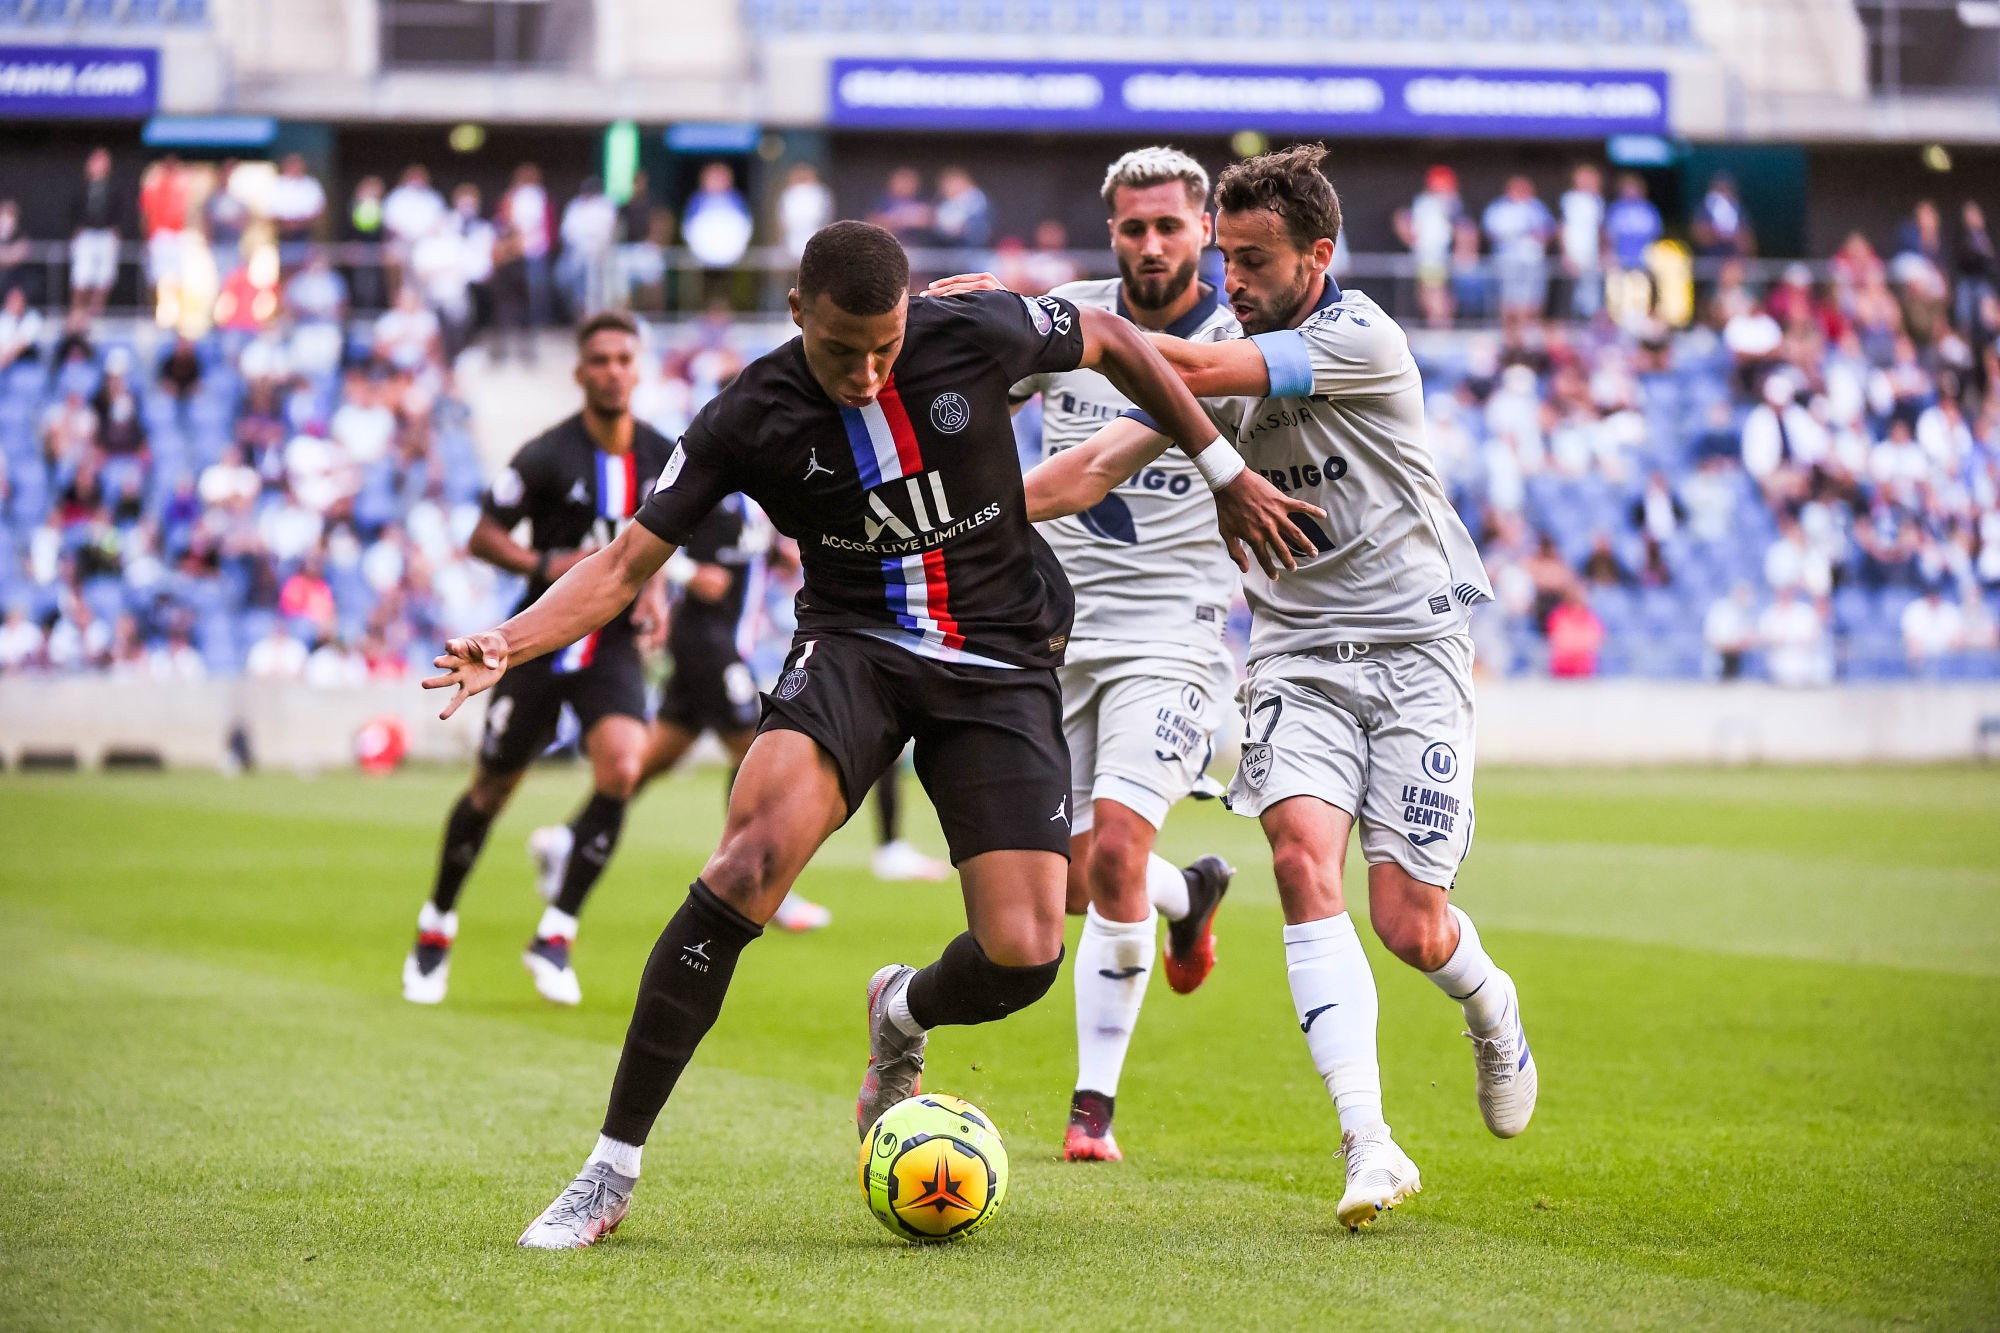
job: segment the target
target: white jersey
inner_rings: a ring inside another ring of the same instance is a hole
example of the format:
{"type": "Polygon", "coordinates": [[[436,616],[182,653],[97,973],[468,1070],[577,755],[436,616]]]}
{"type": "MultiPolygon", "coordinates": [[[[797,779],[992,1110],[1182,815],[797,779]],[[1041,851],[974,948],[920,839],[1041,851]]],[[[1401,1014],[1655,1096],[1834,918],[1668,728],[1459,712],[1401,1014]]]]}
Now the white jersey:
{"type": "MultiPolygon", "coordinates": [[[[1203,681],[1216,658],[1225,653],[1223,629],[1240,577],[1221,544],[1213,498],[1191,460],[1172,448],[1088,511],[1036,525],[1058,556],[1075,592],[1076,610],[1071,643],[1102,641],[1132,645],[1129,657],[1194,665],[1203,681]]],[[[1039,391],[1043,399],[1043,458],[1079,445],[1134,405],[1093,369],[1033,376],[1014,385],[1012,397],[1019,402],[1039,391]]],[[[1240,335],[1240,325],[1212,289],[1204,287],[1201,302],[1166,331],[1194,341],[1219,341],[1240,335]]],[[[1126,314],[1118,279],[1066,283],[1051,292],[1079,306],[1126,314]]]]}
{"type": "Polygon", "coordinates": [[[1494,596],[1476,546],[1447,498],[1428,447],[1421,377],[1402,330],[1363,292],[1340,290],[1329,277],[1321,303],[1298,328],[1256,336],[1270,371],[1271,393],[1263,398],[1211,399],[1204,404],[1249,465],[1283,491],[1324,508],[1326,519],[1300,518],[1316,550],[1274,581],[1254,569],[1242,579],[1253,613],[1250,658],[1317,649],[1342,642],[1381,644],[1429,642],[1466,630],[1469,607],[1494,596]]]}

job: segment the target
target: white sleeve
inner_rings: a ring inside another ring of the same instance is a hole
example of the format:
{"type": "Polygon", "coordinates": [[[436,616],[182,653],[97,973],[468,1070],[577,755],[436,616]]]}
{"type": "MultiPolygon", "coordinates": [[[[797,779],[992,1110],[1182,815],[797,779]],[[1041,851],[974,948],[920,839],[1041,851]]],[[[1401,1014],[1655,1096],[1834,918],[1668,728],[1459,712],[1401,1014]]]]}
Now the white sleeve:
{"type": "Polygon", "coordinates": [[[1253,338],[1265,358],[1270,377],[1272,397],[1379,397],[1406,388],[1416,369],[1400,330],[1384,316],[1354,313],[1335,307],[1296,329],[1258,335],[1253,338]]]}
{"type": "Polygon", "coordinates": [[[1028,376],[1014,383],[1007,392],[1010,405],[1022,403],[1046,390],[1049,381],[1052,377],[1051,372],[1040,372],[1028,376]]]}

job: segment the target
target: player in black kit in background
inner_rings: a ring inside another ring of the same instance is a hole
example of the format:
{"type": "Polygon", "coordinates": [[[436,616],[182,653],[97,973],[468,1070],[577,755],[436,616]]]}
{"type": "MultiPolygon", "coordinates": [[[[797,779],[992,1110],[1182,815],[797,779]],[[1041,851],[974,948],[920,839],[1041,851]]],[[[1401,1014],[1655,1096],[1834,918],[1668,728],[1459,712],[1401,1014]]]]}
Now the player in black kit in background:
{"type": "Polygon", "coordinates": [[[929,1027],[994,1021],[1039,999],[1054,981],[1062,955],[1070,783],[1054,672],[1067,640],[1072,600],[1059,566],[1029,523],[1006,397],[1010,385],[1032,373],[1088,365],[1101,370],[1193,455],[1217,491],[1219,517],[1233,551],[1247,541],[1267,569],[1291,565],[1286,542],[1304,544],[1288,517],[1310,510],[1246,470],[1166,364],[1129,323],[1058,300],[987,291],[960,298],[909,301],[907,257],[886,230],[845,221],[819,231],[806,246],[790,308],[803,335],[753,363],[691,425],[635,525],[501,628],[449,642],[427,687],[458,689],[444,713],[500,681],[512,663],[534,657],[617,613],[722,497],[741,490],[800,544],[804,577],[795,644],[737,779],[721,843],[661,936],[645,969],[598,1144],[581,1173],[520,1238],[524,1247],[582,1248],[608,1233],[625,1217],[646,1138],[697,1044],[716,1019],[736,963],[819,845],[847,819],[908,739],[960,873],[969,926],[929,967],[884,966],[868,986],[870,1056],[856,1111],[860,1128],[917,1087],[929,1027]]]}
{"type": "MultiPolygon", "coordinates": [[[[709,512],[667,567],[668,584],[678,591],[669,613],[666,644],[673,666],[649,734],[638,787],[676,767],[705,733],[713,733],[728,754],[733,769],[740,765],[754,738],[760,716],[759,693],[749,662],[763,609],[764,577],[772,546],[768,521],[743,495],[731,495],[709,512]]],[[[554,902],[567,875],[575,840],[570,825],[553,825],[534,829],[527,846],[537,868],[537,887],[545,901],[554,902]]],[[[829,910],[790,891],[772,918],[781,929],[798,932],[820,929],[832,922],[829,910]]]]}
{"type": "MultiPolygon", "coordinates": [[[[577,712],[593,776],[593,792],[569,826],[577,847],[522,958],[541,995],[555,1003],[576,1005],[581,991],[569,957],[582,905],[615,848],[646,751],[645,690],[638,637],[665,617],[664,589],[649,579],[588,631],[549,648],[561,650],[508,677],[489,705],[475,776],[448,816],[433,892],[420,911],[417,940],[403,967],[403,993],[412,1002],[435,1004],[445,999],[458,896],[491,828],[531,763],[553,741],[565,702],[577,712]]],[[[671,442],[630,415],[629,402],[637,381],[638,332],[630,317],[606,312],[580,326],[575,378],[584,395],[584,410],[524,446],[490,488],[467,550],[497,568],[529,578],[524,608],[571,567],[610,542],[626,526],[668,462],[671,442]],[[520,545],[510,533],[524,518],[531,526],[529,545],[520,545]]]]}

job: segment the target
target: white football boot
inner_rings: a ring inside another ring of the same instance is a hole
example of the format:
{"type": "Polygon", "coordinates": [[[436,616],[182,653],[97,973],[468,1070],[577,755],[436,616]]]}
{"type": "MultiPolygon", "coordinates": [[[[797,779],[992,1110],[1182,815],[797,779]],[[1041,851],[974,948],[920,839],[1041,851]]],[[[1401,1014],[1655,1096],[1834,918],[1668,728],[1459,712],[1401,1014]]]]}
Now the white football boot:
{"type": "Polygon", "coordinates": [[[949,878],[950,868],[946,862],[927,855],[908,842],[898,839],[877,848],[872,857],[871,868],[876,878],[890,882],[941,882],[949,878]]]}
{"type": "Polygon", "coordinates": [[[829,908],[805,899],[794,892],[788,892],[772,918],[774,924],[789,932],[799,933],[822,929],[831,924],[832,914],[829,908]]]}
{"type": "Polygon", "coordinates": [[[1352,1231],[1371,1224],[1376,1217],[1422,1189],[1418,1168],[1391,1138],[1387,1125],[1343,1135],[1340,1153],[1346,1160],[1346,1189],[1337,1207],[1337,1219],[1352,1231]]]}
{"type": "Polygon", "coordinates": [[[524,1232],[516,1243],[525,1248],[560,1250],[585,1248],[615,1231],[627,1214],[636,1178],[620,1175],[605,1162],[591,1162],[524,1232]]]}
{"type": "Polygon", "coordinates": [[[441,1003],[446,998],[451,949],[458,929],[457,913],[440,913],[427,900],[420,912],[418,937],[405,961],[402,973],[402,989],[405,1000],[431,1006],[441,1003]]]}
{"type": "Polygon", "coordinates": [[[565,938],[536,936],[523,954],[522,961],[540,995],[550,1002],[565,1006],[577,1006],[581,1000],[580,984],[570,962],[571,941],[565,938]]]}
{"type": "Polygon", "coordinates": [[[544,904],[553,905],[559,896],[574,842],[573,830],[567,825],[555,825],[535,828],[527,839],[527,850],[536,868],[535,888],[544,904]]]}
{"type": "Polygon", "coordinates": [[[1482,1037],[1471,1032],[1462,1033],[1472,1041],[1479,1103],[1486,1126],[1498,1138],[1512,1138],[1526,1129],[1533,1115],[1538,1097],[1538,1074],[1521,1020],[1518,994],[1511,978],[1506,978],[1507,1001],[1499,1030],[1491,1036],[1482,1037]]]}

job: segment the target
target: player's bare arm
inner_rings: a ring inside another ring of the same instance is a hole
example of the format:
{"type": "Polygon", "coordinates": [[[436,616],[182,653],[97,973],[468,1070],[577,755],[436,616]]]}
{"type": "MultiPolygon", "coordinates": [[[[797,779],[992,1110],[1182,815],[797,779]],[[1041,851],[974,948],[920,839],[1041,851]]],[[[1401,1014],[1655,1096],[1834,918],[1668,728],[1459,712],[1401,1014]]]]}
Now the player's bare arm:
{"type": "Polygon", "coordinates": [[[1169,364],[1134,325],[1110,312],[1085,309],[1080,311],[1085,350],[1080,365],[1097,370],[1152,419],[1201,468],[1215,494],[1219,526],[1228,552],[1241,569],[1248,570],[1252,556],[1267,576],[1276,577],[1280,568],[1296,569],[1292,547],[1311,548],[1290,522],[1291,514],[1317,512],[1313,507],[1283,494],[1262,477],[1248,470],[1230,447],[1215,434],[1214,426],[1169,364]],[[1214,470],[1201,461],[1213,449],[1226,456],[1226,471],[1214,470]]]}
{"type": "Polygon", "coordinates": [[[1117,487],[1168,450],[1173,442],[1133,418],[1123,418],[1109,422],[1085,443],[1056,455],[1033,467],[1023,479],[1029,520],[1037,523],[1078,513],[1100,503],[1117,487]]]}
{"type": "Polygon", "coordinates": [[[1270,373],[1262,350],[1250,339],[1236,339],[1220,342],[1195,342],[1160,333],[1147,333],[1145,337],[1169,364],[1195,397],[1264,397],[1270,393],[1270,373]]]}
{"type": "Polygon", "coordinates": [[[482,513],[467,543],[467,554],[506,572],[524,577],[557,578],[584,558],[585,552],[576,550],[542,553],[515,540],[510,530],[489,514],[482,513]]]}
{"type": "Polygon", "coordinates": [[[529,660],[563,646],[606,624],[637,596],[675,549],[636,523],[626,528],[611,544],[579,560],[533,604],[495,629],[451,640],[434,663],[443,673],[422,681],[424,689],[457,688],[439,716],[447,720],[468,699],[493,687],[513,662],[529,660]]]}

